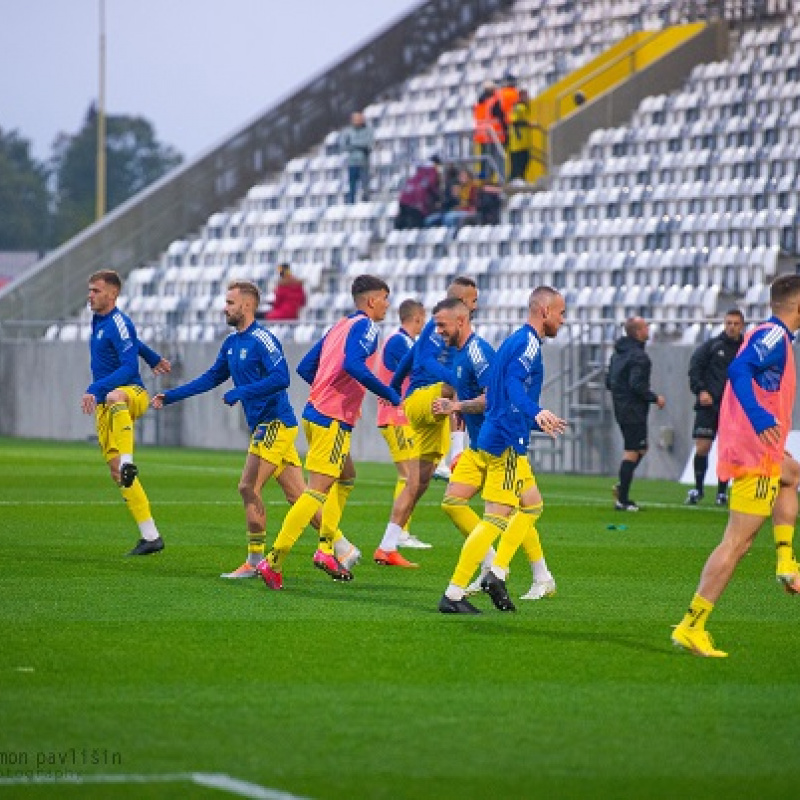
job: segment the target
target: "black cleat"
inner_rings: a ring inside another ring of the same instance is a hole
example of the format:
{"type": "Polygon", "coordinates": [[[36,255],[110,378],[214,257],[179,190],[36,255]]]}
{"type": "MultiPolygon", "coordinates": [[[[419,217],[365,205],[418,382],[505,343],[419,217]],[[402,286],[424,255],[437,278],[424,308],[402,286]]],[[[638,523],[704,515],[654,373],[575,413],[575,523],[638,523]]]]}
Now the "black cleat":
{"type": "Polygon", "coordinates": [[[120,469],[120,485],[125,488],[130,488],[133,484],[138,474],[138,468],[134,463],[130,462],[122,465],[120,469]]]}
{"type": "Polygon", "coordinates": [[[481,581],[481,587],[483,591],[489,594],[490,598],[497,609],[501,611],[517,611],[507,592],[505,581],[497,577],[491,570],[481,581]]]}
{"type": "Polygon", "coordinates": [[[161,537],[151,541],[142,538],[132,550],[127,553],[128,556],[138,556],[154,554],[164,549],[164,543],[161,537]]]}
{"type": "Polygon", "coordinates": [[[445,595],[439,602],[438,609],[442,614],[478,614],[483,613],[466,599],[456,600],[452,600],[445,595]]]}

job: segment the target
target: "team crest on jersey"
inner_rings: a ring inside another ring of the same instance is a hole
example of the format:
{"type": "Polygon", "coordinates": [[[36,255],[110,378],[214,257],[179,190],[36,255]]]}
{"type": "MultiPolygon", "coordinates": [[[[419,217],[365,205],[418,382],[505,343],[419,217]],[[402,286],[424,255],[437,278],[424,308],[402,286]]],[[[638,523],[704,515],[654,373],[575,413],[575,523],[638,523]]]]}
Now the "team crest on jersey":
{"type": "Polygon", "coordinates": [[[103,329],[99,330],[96,337],[98,340],[103,338],[104,331],[102,330],[103,329]]]}
{"type": "Polygon", "coordinates": [[[242,348],[239,353],[239,356],[240,360],[246,360],[248,352],[246,348],[242,348]]]}

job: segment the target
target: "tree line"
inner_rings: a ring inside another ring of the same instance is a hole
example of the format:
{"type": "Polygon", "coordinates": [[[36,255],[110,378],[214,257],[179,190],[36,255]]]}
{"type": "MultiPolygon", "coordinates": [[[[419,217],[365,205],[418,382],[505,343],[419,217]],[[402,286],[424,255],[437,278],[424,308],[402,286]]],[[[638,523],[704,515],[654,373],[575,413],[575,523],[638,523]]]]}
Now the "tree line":
{"type": "MultiPolygon", "coordinates": [[[[60,133],[53,145],[51,158],[40,162],[31,155],[30,142],[16,131],[0,128],[0,251],[45,251],[57,246],[81,231],[95,220],[98,119],[96,108],[93,104],[87,112],[81,129],[75,134],[60,133]]],[[[152,124],[143,117],[109,114],[106,118],[106,205],[109,212],[180,164],[183,159],[177,150],[158,141],[152,124]]]]}

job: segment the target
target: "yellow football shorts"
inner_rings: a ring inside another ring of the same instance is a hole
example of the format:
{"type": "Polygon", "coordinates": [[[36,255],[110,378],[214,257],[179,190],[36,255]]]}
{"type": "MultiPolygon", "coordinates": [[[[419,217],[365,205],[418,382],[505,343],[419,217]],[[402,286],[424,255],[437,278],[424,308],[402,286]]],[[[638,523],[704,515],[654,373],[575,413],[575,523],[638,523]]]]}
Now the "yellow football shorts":
{"type": "Polygon", "coordinates": [[[442,382],[427,387],[423,387],[415,390],[404,400],[404,410],[414,433],[420,460],[438,462],[449,449],[450,425],[448,416],[442,416],[434,415],[432,411],[432,402],[442,396],[442,382]]]}
{"type": "MultiPolygon", "coordinates": [[[[482,497],[485,501],[502,504],[512,507],[518,507],[520,494],[537,485],[526,456],[517,454],[512,448],[507,448],[499,457],[482,450],[477,451],[477,460],[485,465],[485,479],[482,497]]],[[[457,469],[461,466],[460,460],[457,469]]]]}
{"type": "Polygon", "coordinates": [[[735,511],[765,518],[770,516],[780,485],[780,475],[768,476],[749,474],[733,479],[729,499],[729,508],[735,511]]]}
{"type": "Polygon", "coordinates": [[[248,452],[259,458],[276,466],[274,477],[278,477],[286,466],[302,466],[294,444],[298,433],[298,426],[287,427],[281,420],[273,420],[269,422],[258,424],[252,433],[248,452]]]}
{"type": "MultiPolygon", "coordinates": [[[[110,461],[119,456],[119,452],[112,442],[110,412],[105,402],[97,405],[95,412],[96,429],[100,448],[106,462],[110,461]]],[[[149,406],[149,397],[147,392],[143,387],[136,385],[117,386],[117,390],[124,392],[128,400],[128,407],[131,418],[134,422],[146,412],[149,406]]]]}
{"type": "Polygon", "coordinates": [[[394,426],[396,425],[387,425],[379,427],[381,434],[388,446],[393,463],[402,462],[419,458],[419,450],[416,444],[416,438],[413,430],[410,425],[394,426]]]}
{"type": "Polygon", "coordinates": [[[308,444],[308,450],[305,461],[306,470],[336,478],[340,475],[351,446],[351,432],[342,428],[338,420],[332,420],[328,428],[303,419],[303,427],[308,444]]]}

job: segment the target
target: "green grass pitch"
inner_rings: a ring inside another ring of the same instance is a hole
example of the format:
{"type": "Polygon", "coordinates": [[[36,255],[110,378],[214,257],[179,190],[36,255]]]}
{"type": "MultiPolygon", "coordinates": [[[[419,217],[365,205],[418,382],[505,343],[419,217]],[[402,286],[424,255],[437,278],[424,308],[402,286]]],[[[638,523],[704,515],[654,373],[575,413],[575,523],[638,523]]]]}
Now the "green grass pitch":
{"type": "MultiPolygon", "coordinates": [[[[118,798],[225,797],[219,790],[177,783],[10,785],[6,778],[22,772],[64,769],[81,777],[217,773],[315,800],[342,798],[775,798],[791,796],[800,778],[800,598],[787,597],[775,583],[772,532],[765,528],[713,615],[710,628],[728,660],[698,659],[672,649],[668,635],[689,602],[705,559],[719,538],[727,515],[720,508],[682,506],[686,488],[669,482],[636,481],[633,494],[645,510],[627,516],[611,510],[610,479],[540,475],[546,507],[539,529],[559,591],[554,599],[519,604],[518,614],[501,614],[480,596],[481,617],[444,617],[436,609],[462,542],[438,506],[444,487],[436,483],[414,515],[412,530],[435,548],[408,553],[422,568],[414,571],[375,566],[370,558],[387,520],[394,479],[392,466],[363,464],[342,527],[366,555],[350,584],[336,584],[311,565],[315,536],[306,532],[286,564],[284,592],[269,592],[259,580],[226,582],[218,574],[239,565],[244,552],[244,521],[236,486],[244,454],[139,448],[137,462],[167,548],[155,557],[124,558],[138,535],[93,445],[0,439],[0,798],[118,798]]],[[[270,543],[286,510],[284,501],[272,484],[267,492],[270,543]]],[[[508,578],[512,597],[527,591],[531,574],[520,553],[508,578]]]]}

